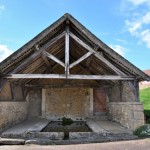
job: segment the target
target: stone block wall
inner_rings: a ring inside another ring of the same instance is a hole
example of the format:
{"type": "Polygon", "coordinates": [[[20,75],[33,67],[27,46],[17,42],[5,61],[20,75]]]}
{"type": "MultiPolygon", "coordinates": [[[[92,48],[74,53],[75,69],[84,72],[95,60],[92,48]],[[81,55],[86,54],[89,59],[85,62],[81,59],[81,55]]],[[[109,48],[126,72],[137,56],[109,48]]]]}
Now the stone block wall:
{"type": "Polygon", "coordinates": [[[20,86],[13,84],[9,83],[11,82],[6,82],[1,92],[0,93],[0,101],[25,101],[25,99],[23,97],[22,88],[20,86]]]}
{"type": "Polygon", "coordinates": [[[6,129],[10,126],[14,124],[16,124],[26,119],[27,115],[27,103],[25,102],[0,102],[0,132],[6,129]]]}
{"type": "Polygon", "coordinates": [[[136,101],[136,97],[135,90],[136,90],[132,84],[131,82],[127,81],[121,81],[120,83],[116,84],[112,87],[111,92],[109,96],[109,101],[112,102],[134,102],[136,101]]]}
{"type": "Polygon", "coordinates": [[[83,119],[87,117],[93,116],[93,96],[92,89],[86,88],[48,88],[50,89],[46,89],[42,90],[42,116],[51,119],[60,119],[63,117],[67,117],[71,118],[75,120],[79,119],[83,119]]]}
{"type": "Polygon", "coordinates": [[[122,125],[126,127],[132,129],[130,130],[134,130],[138,127],[144,124],[144,116],[143,109],[144,111],[143,104],[139,102],[109,102],[108,107],[109,108],[108,111],[109,119],[120,123],[122,125]]]}

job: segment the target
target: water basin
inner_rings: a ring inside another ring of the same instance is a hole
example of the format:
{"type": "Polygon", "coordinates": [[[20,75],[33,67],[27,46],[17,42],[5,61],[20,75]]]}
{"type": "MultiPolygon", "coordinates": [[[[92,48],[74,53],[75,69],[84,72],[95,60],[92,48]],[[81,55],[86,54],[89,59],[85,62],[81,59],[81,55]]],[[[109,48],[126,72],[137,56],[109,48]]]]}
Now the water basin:
{"type": "Polygon", "coordinates": [[[77,121],[79,122],[74,122],[69,125],[64,125],[62,122],[58,121],[52,121],[54,122],[50,122],[41,132],[64,132],[64,139],[68,139],[69,137],[69,132],[92,132],[92,131],[88,126],[86,123],[87,122],[81,121],[83,122],[79,121],[81,122],[77,121]]]}

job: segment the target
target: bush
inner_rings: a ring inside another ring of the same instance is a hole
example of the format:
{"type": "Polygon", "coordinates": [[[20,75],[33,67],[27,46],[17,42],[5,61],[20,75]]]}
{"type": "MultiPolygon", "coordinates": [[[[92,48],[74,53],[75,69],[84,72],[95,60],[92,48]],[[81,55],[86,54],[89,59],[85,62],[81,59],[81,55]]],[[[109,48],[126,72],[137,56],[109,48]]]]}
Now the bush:
{"type": "Polygon", "coordinates": [[[145,120],[146,118],[146,123],[148,123],[149,125],[150,121],[150,110],[144,110],[145,120]]]}
{"type": "Polygon", "coordinates": [[[63,117],[62,120],[62,125],[65,125],[63,126],[67,125],[71,125],[73,122],[74,121],[70,118],[63,117]]]}
{"type": "Polygon", "coordinates": [[[140,137],[150,137],[150,124],[147,124],[143,125],[138,128],[134,131],[134,134],[140,137]]]}

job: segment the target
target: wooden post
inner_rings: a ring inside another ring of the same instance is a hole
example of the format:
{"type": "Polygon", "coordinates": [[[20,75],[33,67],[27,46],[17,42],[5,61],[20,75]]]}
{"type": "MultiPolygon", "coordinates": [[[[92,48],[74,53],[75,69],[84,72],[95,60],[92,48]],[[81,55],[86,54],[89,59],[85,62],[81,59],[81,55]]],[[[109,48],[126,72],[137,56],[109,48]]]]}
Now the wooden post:
{"type": "Polygon", "coordinates": [[[15,100],[15,96],[14,93],[15,95],[14,88],[15,88],[13,83],[10,83],[11,92],[12,96],[12,100],[14,101],[15,100]]]}
{"type": "Polygon", "coordinates": [[[135,98],[136,102],[139,102],[139,85],[137,80],[135,78],[134,82],[134,86],[135,90],[134,94],[135,92],[135,98]]]}
{"type": "Polygon", "coordinates": [[[119,81],[120,94],[120,102],[122,102],[122,98],[123,90],[122,81],[119,81]]]}
{"type": "Polygon", "coordinates": [[[65,69],[66,79],[69,74],[69,27],[67,24],[66,28],[65,41],[65,69]]]}
{"type": "Polygon", "coordinates": [[[0,78],[0,92],[1,92],[4,86],[5,82],[4,78],[0,78]]]}

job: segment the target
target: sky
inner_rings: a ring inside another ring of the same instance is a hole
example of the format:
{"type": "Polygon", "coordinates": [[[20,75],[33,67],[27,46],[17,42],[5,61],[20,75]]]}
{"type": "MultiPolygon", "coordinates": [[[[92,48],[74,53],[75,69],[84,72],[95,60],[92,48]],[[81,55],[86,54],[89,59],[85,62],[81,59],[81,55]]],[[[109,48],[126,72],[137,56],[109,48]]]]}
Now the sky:
{"type": "Polygon", "coordinates": [[[133,64],[142,70],[150,69],[150,0],[0,0],[0,62],[22,46],[51,24],[62,16],[66,13],[70,13],[74,17],[101,40],[133,64]]]}

